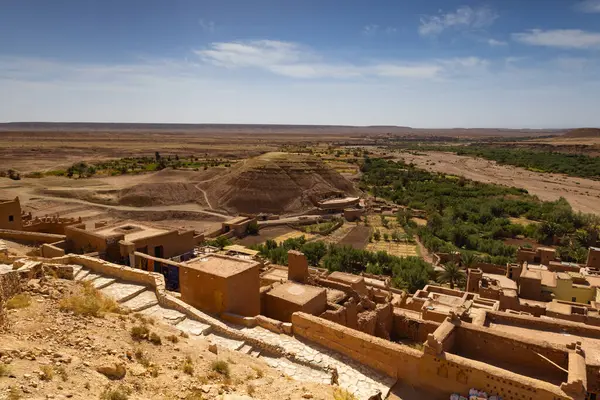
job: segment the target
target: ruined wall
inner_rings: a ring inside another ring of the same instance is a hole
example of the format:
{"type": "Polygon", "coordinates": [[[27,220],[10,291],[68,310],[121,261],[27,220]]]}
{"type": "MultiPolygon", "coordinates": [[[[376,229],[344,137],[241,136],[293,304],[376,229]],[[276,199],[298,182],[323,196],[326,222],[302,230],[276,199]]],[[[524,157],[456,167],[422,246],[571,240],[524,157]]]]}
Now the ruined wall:
{"type": "Polygon", "coordinates": [[[49,258],[60,257],[65,255],[65,253],[64,249],[62,249],[52,244],[43,244],[40,249],[40,250],[42,257],[49,258]]]}
{"type": "Polygon", "coordinates": [[[543,345],[535,343],[531,340],[526,342],[518,341],[525,339],[503,333],[491,332],[485,328],[463,323],[456,331],[454,347],[449,352],[464,357],[488,363],[511,370],[515,368],[519,371],[530,371],[532,375],[544,376],[559,383],[566,381],[566,375],[537,354],[540,354],[565,369],[568,367],[568,355],[563,346],[554,347],[547,343],[543,345]]]}
{"type": "Polygon", "coordinates": [[[528,316],[524,316],[500,312],[487,312],[486,319],[486,324],[493,323],[517,326],[521,326],[530,329],[534,329],[542,331],[549,331],[600,339],[600,328],[593,326],[586,325],[563,320],[559,321],[528,316]]]}
{"type": "MultiPolygon", "coordinates": [[[[107,238],[85,230],[81,224],[76,226],[69,226],[65,228],[67,247],[66,245],[67,251],[79,253],[98,252],[106,252],[108,245],[107,238]]],[[[121,236],[117,241],[123,239],[124,235],[119,235],[121,236]]]]}
{"type": "Polygon", "coordinates": [[[53,243],[65,239],[65,235],[59,235],[43,233],[38,233],[15,230],[0,229],[0,239],[4,239],[11,240],[19,242],[36,243],[53,243]]]}
{"type": "Polygon", "coordinates": [[[397,339],[409,339],[416,342],[424,342],[427,338],[428,334],[432,333],[437,329],[440,324],[432,321],[427,321],[419,319],[412,319],[398,312],[395,312],[393,318],[392,338],[397,339]]]}
{"type": "Polygon", "coordinates": [[[21,291],[20,283],[19,279],[19,275],[17,271],[8,271],[0,273],[0,328],[4,325],[5,321],[5,303],[12,297],[16,294],[20,293],[21,291]]]}
{"type": "Polygon", "coordinates": [[[0,229],[18,230],[22,230],[22,224],[21,209],[18,197],[12,201],[8,201],[0,200],[0,229]]]}
{"type": "Polygon", "coordinates": [[[332,349],[388,375],[406,382],[415,387],[429,387],[450,394],[455,392],[466,393],[473,387],[485,390],[489,393],[500,393],[505,400],[566,400],[571,399],[558,386],[512,373],[499,368],[451,354],[446,353],[442,359],[408,347],[370,336],[323,319],[302,313],[296,313],[292,316],[293,334],[332,349]]]}

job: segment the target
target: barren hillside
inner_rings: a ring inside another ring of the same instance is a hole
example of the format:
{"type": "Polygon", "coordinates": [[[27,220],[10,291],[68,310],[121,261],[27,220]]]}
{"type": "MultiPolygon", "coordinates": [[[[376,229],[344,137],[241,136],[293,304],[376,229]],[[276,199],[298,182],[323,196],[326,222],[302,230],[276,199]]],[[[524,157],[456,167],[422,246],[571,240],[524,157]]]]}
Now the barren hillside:
{"type": "Polygon", "coordinates": [[[562,137],[569,138],[581,138],[596,137],[600,137],[600,128],[580,128],[578,129],[574,129],[569,131],[563,135],[562,136],[562,137]]]}
{"type": "Polygon", "coordinates": [[[299,212],[312,208],[317,200],[333,196],[356,195],[357,191],[351,182],[317,158],[309,155],[272,152],[250,159],[231,168],[225,175],[206,183],[205,187],[211,204],[216,208],[221,208],[230,212],[255,213],[263,212],[278,213],[290,213],[299,212]]]}

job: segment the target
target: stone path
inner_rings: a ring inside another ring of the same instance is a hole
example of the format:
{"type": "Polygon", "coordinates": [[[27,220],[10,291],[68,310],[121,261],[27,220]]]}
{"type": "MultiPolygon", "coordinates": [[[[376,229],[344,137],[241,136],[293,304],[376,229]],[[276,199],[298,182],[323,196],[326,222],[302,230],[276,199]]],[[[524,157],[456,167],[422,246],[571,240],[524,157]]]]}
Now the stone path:
{"type": "MultiPolygon", "coordinates": [[[[247,338],[278,346],[293,357],[289,358],[263,354],[249,343],[213,332],[212,326],[206,323],[189,319],[181,312],[160,306],[153,290],[142,285],[115,280],[114,278],[93,272],[88,269],[77,266],[74,270],[74,280],[89,282],[103,293],[113,298],[124,307],[172,325],[189,335],[192,340],[206,340],[233,351],[239,351],[262,359],[272,367],[296,380],[331,384],[331,368],[337,369],[339,385],[354,394],[360,399],[368,399],[380,391],[384,399],[396,381],[345,356],[312,343],[305,342],[291,336],[274,333],[261,327],[248,328],[229,323],[226,326],[239,332],[247,338]]],[[[211,321],[211,317],[207,315],[205,321],[211,321]]]]}

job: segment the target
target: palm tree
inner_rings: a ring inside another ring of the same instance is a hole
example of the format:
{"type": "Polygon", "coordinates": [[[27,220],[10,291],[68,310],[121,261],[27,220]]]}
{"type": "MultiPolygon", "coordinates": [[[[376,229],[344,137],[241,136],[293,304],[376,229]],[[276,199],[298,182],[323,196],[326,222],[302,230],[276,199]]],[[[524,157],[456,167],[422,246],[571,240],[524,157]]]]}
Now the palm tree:
{"type": "Polygon", "coordinates": [[[449,262],[443,266],[443,270],[437,280],[441,283],[449,283],[451,289],[454,289],[455,284],[460,284],[466,280],[466,275],[464,271],[454,262],[449,262]]]}
{"type": "Polygon", "coordinates": [[[471,268],[480,261],[478,256],[475,253],[471,252],[462,252],[461,255],[460,259],[462,267],[466,269],[471,268]]]}

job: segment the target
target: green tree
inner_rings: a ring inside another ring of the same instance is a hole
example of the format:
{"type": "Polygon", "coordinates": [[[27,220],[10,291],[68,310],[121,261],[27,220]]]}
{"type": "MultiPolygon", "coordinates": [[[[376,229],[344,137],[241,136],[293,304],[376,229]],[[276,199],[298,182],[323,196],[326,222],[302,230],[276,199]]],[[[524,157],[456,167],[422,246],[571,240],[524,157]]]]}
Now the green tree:
{"type": "Polygon", "coordinates": [[[259,232],[259,227],[257,222],[255,221],[251,221],[253,222],[249,223],[246,230],[247,234],[252,235],[257,235],[259,232]]]}
{"type": "Polygon", "coordinates": [[[381,234],[379,230],[375,230],[373,234],[373,239],[376,241],[380,241],[381,239],[381,234]]]}
{"type": "Polygon", "coordinates": [[[471,252],[462,252],[461,255],[460,259],[461,261],[461,265],[466,269],[471,268],[480,261],[478,256],[475,253],[471,252]]]}
{"type": "Polygon", "coordinates": [[[454,262],[449,262],[443,266],[443,270],[438,277],[438,281],[441,283],[449,283],[451,289],[455,289],[454,288],[456,284],[460,285],[466,281],[466,275],[464,271],[454,262]]]}

